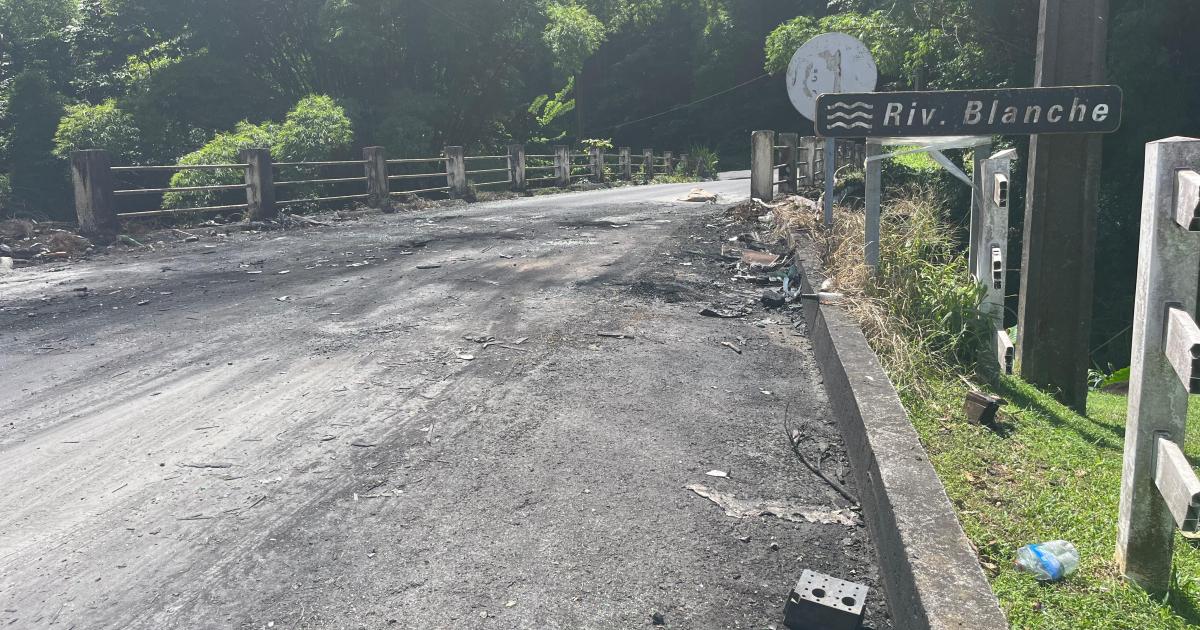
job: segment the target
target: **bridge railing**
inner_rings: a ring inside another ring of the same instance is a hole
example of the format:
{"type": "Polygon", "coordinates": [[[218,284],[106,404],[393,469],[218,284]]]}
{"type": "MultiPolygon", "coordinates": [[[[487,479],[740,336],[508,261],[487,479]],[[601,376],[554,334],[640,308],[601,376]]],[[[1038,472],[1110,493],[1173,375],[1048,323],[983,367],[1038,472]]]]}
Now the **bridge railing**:
{"type": "Polygon", "coordinates": [[[164,216],[239,213],[252,221],[276,218],[281,208],[360,202],[377,209],[391,209],[391,198],[437,194],[460,198],[469,197],[472,189],[501,187],[521,193],[532,187],[565,187],[582,180],[603,183],[610,177],[631,182],[639,172],[647,183],[658,173],[673,174],[679,161],[669,151],[656,158],[652,149],[645,149],[638,159],[627,146],[612,154],[596,148],[586,153],[572,152],[566,146],[555,146],[553,154],[527,154],[524,145],[509,145],[507,154],[467,155],[463,147],[447,146],[441,156],[388,159],[384,147],[366,147],[360,160],[274,162],[268,149],[248,149],[241,152],[239,162],[230,164],[113,166],[110,154],[102,150],[77,151],[71,155],[77,217],[83,234],[101,242],[111,241],[120,231],[122,221],[164,216]],[[212,185],[164,186],[174,173],[201,170],[221,174],[212,185]],[[168,195],[197,196],[206,202],[182,207],[162,207],[168,195]],[[130,209],[124,199],[149,197],[155,205],[130,209]],[[126,183],[130,178],[155,184],[136,186],[126,183]],[[245,195],[244,203],[232,194],[245,195]]]}

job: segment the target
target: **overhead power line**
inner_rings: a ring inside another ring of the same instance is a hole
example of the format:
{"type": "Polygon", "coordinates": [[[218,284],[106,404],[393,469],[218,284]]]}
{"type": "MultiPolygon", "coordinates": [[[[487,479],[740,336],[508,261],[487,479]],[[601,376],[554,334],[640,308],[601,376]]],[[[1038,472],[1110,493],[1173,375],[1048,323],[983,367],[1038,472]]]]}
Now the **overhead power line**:
{"type": "Polygon", "coordinates": [[[662,112],[634,120],[621,123],[599,129],[605,131],[612,129],[617,129],[643,122],[673,113],[680,110],[688,108],[734,91],[770,76],[770,72],[764,74],[734,86],[688,103],[675,106],[662,112]]]}

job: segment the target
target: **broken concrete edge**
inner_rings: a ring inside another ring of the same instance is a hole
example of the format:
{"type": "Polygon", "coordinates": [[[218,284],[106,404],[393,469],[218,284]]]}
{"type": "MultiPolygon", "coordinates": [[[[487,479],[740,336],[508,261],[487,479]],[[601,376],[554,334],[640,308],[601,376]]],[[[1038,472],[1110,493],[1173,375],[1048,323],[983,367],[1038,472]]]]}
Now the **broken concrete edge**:
{"type": "MultiPolygon", "coordinates": [[[[1006,630],[1009,626],[943,486],[895,390],[857,323],[843,309],[807,299],[803,307],[817,361],[850,457],[865,518],[877,549],[881,580],[895,627],[910,630],[1006,630]]],[[[820,259],[806,237],[796,232],[787,237],[803,277],[802,291],[813,294],[822,281],[820,259]]]]}

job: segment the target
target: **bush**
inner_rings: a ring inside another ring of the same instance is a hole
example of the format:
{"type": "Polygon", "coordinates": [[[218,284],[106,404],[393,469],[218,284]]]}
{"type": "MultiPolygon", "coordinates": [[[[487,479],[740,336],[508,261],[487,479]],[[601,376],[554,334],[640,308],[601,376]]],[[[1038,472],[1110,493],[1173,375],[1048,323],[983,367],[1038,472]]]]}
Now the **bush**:
{"type": "Polygon", "coordinates": [[[712,149],[706,146],[696,145],[690,148],[688,152],[690,160],[689,168],[692,172],[688,173],[703,179],[716,178],[718,172],[719,158],[718,154],[712,149]]]}
{"type": "MultiPolygon", "coordinates": [[[[353,138],[352,124],[342,108],[327,96],[309,96],[300,101],[287,115],[283,124],[267,122],[261,125],[255,125],[244,121],[238,124],[233,132],[219,133],[202,148],[181,158],[179,164],[238,163],[240,152],[245,149],[270,147],[275,162],[330,161],[349,146],[353,138]]],[[[185,187],[238,184],[243,181],[243,174],[235,169],[218,171],[181,171],[171,178],[170,187],[185,187]]],[[[187,192],[164,195],[164,207],[173,208],[241,203],[236,193],[187,192]]],[[[289,178],[315,175],[297,168],[281,169],[278,175],[289,178]]]]}
{"type": "Polygon", "coordinates": [[[118,108],[114,100],[110,99],[99,105],[82,104],[69,106],[66,114],[59,123],[54,139],[54,155],[67,160],[73,151],[85,149],[101,149],[109,151],[117,163],[137,164],[141,158],[137,143],[142,135],[132,115],[118,108]]]}
{"type": "Polygon", "coordinates": [[[12,129],[9,147],[11,164],[10,179],[13,203],[18,210],[45,214],[56,219],[69,219],[74,215],[69,200],[69,178],[66,166],[53,156],[54,134],[63,110],[60,97],[45,74],[39,71],[25,71],[13,79],[9,93],[8,110],[8,121],[12,129]]]}

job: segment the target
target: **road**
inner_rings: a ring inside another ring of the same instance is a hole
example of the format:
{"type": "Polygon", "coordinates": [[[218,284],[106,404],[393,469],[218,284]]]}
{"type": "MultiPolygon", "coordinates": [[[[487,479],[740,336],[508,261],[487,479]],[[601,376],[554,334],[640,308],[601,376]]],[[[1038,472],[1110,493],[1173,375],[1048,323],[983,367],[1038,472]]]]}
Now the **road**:
{"type": "MultiPolygon", "coordinates": [[[[806,567],[876,586],[874,547],[848,503],[800,464],[784,434],[784,416],[804,431],[804,448],[824,454],[824,469],[850,474],[807,339],[788,314],[758,310],[741,320],[700,317],[702,307],[754,301],[758,288],[736,285],[719,253],[730,229],[721,205],[744,198],[747,181],[706,183],[723,204],[677,203],[691,185],[634,187],[373,215],[327,227],[204,238],[0,276],[0,618],[4,628],[630,628],[782,628],[782,607],[790,586],[806,567]],[[820,517],[794,521],[769,516],[731,517],[689,484],[752,503],[774,501],[820,517]]],[[[869,602],[870,627],[889,627],[878,590],[869,602]]]]}

